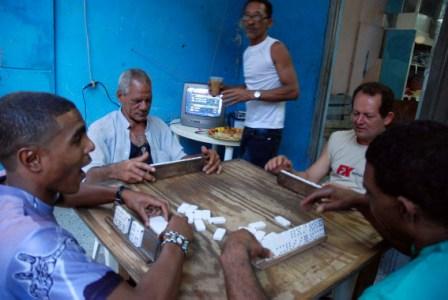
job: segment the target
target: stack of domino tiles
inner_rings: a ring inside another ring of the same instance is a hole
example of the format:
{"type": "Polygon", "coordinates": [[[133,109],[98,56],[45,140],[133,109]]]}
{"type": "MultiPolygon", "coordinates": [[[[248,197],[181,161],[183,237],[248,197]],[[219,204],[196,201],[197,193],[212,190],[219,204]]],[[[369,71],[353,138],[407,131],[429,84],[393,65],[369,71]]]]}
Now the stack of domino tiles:
{"type": "MultiPolygon", "coordinates": [[[[220,225],[225,224],[226,220],[224,217],[212,217],[211,210],[200,210],[197,205],[186,203],[188,202],[184,202],[178,207],[177,212],[183,214],[188,218],[188,223],[193,224],[197,232],[201,232],[206,230],[205,222],[215,225],[220,225]]],[[[213,239],[218,241],[222,240],[226,232],[225,228],[217,228],[213,236],[213,239]]]]}

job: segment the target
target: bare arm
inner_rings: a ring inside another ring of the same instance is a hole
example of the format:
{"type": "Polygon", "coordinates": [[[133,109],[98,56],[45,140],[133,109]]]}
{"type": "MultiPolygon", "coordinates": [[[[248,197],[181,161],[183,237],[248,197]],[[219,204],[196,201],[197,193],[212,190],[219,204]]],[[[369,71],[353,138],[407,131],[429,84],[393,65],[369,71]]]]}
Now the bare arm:
{"type": "Polygon", "coordinates": [[[330,170],[331,165],[330,162],[330,158],[328,148],[328,143],[324,148],[318,160],[305,171],[303,172],[297,172],[298,175],[306,179],[317,183],[326,175],[327,175],[330,170]]]}
{"type": "MultiPolygon", "coordinates": [[[[282,85],[279,87],[274,89],[261,91],[261,95],[260,100],[272,102],[276,102],[294,99],[298,98],[300,94],[299,84],[292,60],[288,51],[285,45],[279,42],[272,44],[271,51],[271,55],[282,85]]],[[[232,88],[223,90],[223,97],[225,105],[231,105],[242,102],[254,99],[254,91],[242,87],[232,88]]]]}
{"type": "Polygon", "coordinates": [[[335,184],[327,184],[322,188],[315,191],[303,199],[300,206],[306,210],[309,210],[315,207],[317,212],[321,213],[327,211],[335,211],[346,210],[354,208],[358,209],[369,221],[372,217],[368,202],[364,195],[345,187],[335,184]]]}
{"type": "Polygon", "coordinates": [[[271,54],[278,74],[282,85],[281,87],[266,91],[262,91],[261,100],[266,101],[281,101],[295,99],[299,97],[300,93],[300,89],[299,84],[294,66],[288,50],[284,44],[277,42],[272,45],[271,50],[271,54]]]}
{"type": "Polygon", "coordinates": [[[406,239],[402,240],[398,240],[391,236],[389,228],[379,223],[372,213],[368,200],[369,194],[362,194],[343,186],[335,184],[329,184],[305,197],[301,203],[301,207],[306,210],[314,209],[320,213],[328,211],[338,211],[352,209],[358,210],[374,228],[378,231],[381,236],[393,244],[393,246],[402,252],[408,255],[411,255],[410,251],[411,245],[406,239]]]}
{"type": "Polygon", "coordinates": [[[99,167],[94,167],[89,170],[86,175],[86,182],[90,183],[94,183],[109,180],[118,180],[122,181],[126,183],[137,183],[145,181],[151,182],[155,180],[154,176],[152,174],[155,170],[154,168],[146,163],[145,162],[148,157],[149,153],[144,153],[143,155],[128,160],[99,167]]]}
{"type": "Polygon", "coordinates": [[[224,272],[226,286],[227,298],[232,300],[255,299],[267,299],[256,277],[251,264],[251,260],[257,257],[265,258],[269,256],[269,251],[263,248],[247,230],[239,230],[238,231],[231,233],[226,240],[220,258],[220,262],[224,272]]]}
{"type": "MultiPolygon", "coordinates": [[[[71,207],[90,207],[113,202],[115,199],[117,187],[112,187],[88,184],[89,183],[82,183],[78,192],[78,193],[69,195],[67,194],[62,197],[62,201],[56,204],[60,206],[71,207]]],[[[156,198],[151,195],[139,192],[136,192],[129,189],[124,189],[121,194],[122,195],[122,199],[126,205],[128,207],[140,216],[142,222],[146,224],[148,219],[148,215],[153,214],[162,214],[168,220],[168,205],[165,201],[156,198]]]]}
{"type": "MultiPolygon", "coordinates": [[[[121,283],[112,293],[108,299],[125,299],[129,300],[140,299],[176,299],[181,281],[183,263],[185,259],[185,255],[178,245],[168,243],[164,245],[161,253],[157,260],[151,267],[148,272],[144,274],[139,284],[134,289],[125,282],[121,283]]],[[[193,236],[191,228],[183,217],[173,216],[170,221],[168,226],[168,230],[172,230],[180,233],[191,241],[193,236]]]]}

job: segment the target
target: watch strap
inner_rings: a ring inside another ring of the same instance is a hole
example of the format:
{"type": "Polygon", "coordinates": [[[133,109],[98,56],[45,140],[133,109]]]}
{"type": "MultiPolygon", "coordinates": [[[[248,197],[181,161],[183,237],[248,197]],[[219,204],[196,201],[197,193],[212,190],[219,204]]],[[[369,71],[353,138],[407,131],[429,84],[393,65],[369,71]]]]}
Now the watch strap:
{"type": "Polygon", "coordinates": [[[181,248],[182,252],[186,255],[188,252],[190,242],[186,237],[179,233],[175,231],[170,230],[170,231],[165,232],[163,237],[163,241],[161,245],[163,246],[168,243],[172,243],[177,245],[181,248]]]}
{"type": "Polygon", "coordinates": [[[122,194],[125,189],[127,189],[129,188],[123,185],[120,185],[117,190],[115,194],[115,202],[121,205],[124,204],[124,200],[123,199],[122,194]]]}

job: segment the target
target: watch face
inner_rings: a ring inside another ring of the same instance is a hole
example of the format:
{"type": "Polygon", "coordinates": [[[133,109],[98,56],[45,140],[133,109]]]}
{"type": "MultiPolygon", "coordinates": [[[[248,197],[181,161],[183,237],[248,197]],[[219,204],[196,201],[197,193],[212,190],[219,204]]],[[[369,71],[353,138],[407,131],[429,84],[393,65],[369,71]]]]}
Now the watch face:
{"type": "Polygon", "coordinates": [[[254,93],[254,97],[257,99],[260,98],[261,94],[259,91],[255,91],[254,93]]]}

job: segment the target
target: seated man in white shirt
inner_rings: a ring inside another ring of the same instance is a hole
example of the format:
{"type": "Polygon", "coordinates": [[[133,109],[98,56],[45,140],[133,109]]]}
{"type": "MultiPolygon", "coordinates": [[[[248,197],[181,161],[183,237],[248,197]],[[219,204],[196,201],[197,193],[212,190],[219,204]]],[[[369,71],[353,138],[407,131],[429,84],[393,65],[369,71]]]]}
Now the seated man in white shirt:
{"type": "MultiPolygon", "coordinates": [[[[330,173],[330,182],[341,185],[362,193],[365,191],[362,183],[365,165],[365,154],[367,147],[374,138],[385,130],[387,126],[391,124],[394,118],[393,107],[394,96],[392,90],[386,86],[376,82],[369,82],[361,85],[354,91],[352,103],[352,119],[353,129],[346,131],[339,131],[335,132],[331,135],[318,160],[304,172],[299,172],[298,175],[317,183],[330,173]]],[[[290,160],[284,156],[280,155],[272,159],[266,164],[265,169],[276,174],[282,170],[292,170],[292,164],[290,160]]]]}
{"type": "MultiPolygon", "coordinates": [[[[155,181],[153,174],[155,168],[149,164],[179,160],[187,156],[182,147],[167,125],[159,118],[149,115],[152,101],[152,87],[150,78],[142,69],[129,69],[122,73],[119,79],[119,84],[117,95],[121,103],[120,109],[112,112],[95,122],[89,127],[88,134],[97,147],[91,154],[92,162],[84,169],[87,173],[86,182],[97,182],[112,179],[118,180],[128,183],[136,183],[144,181],[155,181]]],[[[214,151],[202,146],[201,150],[206,162],[203,169],[207,174],[220,173],[221,168],[219,155],[214,151]]]]}

